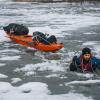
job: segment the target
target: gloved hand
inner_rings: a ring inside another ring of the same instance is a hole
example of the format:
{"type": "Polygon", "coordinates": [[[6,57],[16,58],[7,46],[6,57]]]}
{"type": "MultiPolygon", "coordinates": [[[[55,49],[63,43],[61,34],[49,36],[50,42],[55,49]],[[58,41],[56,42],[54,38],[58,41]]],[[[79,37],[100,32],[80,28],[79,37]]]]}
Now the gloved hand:
{"type": "Polygon", "coordinates": [[[77,60],[77,56],[74,56],[72,60],[72,62],[75,62],[77,60]]]}

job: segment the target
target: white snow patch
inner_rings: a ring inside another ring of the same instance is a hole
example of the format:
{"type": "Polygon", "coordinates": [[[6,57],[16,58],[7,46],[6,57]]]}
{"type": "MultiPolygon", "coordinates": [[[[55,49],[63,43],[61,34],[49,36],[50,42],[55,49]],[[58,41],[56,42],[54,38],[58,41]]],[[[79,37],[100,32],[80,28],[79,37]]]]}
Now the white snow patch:
{"type": "Polygon", "coordinates": [[[0,82],[0,95],[2,93],[6,93],[10,91],[11,89],[12,91],[12,85],[11,87],[10,83],[4,82],[0,82]]]}
{"type": "Polygon", "coordinates": [[[29,76],[36,75],[36,72],[34,71],[27,71],[25,74],[25,76],[29,76]]]}
{"type": "Polygon", "coordinates": [[[0,73],[0,78],[7,78],[8,76],[0,73]]]}
{"type": "Polygon", "coordinates": [[[56,74],[53,74],[45,76],[46,78],[59,77],[61,79],[68,78],[68,77],[60,74],[54,73],[56,74]]]}
{"type": "Polygon", "coordinates": [[[85,33],[82,33],[88,35],[97,34],[94,32],[89,32],[85,33]]]}
{"type": "Polygon", "coordinates": [[[10,83],[16,83],[22,81],[20,78],[12,78],[11,80],[13,81],[10,83]]]}
{"type": "Polygon", "coordinates": [[[0,30],[0,41],[1,43],[5,41],[10,41],[10,40],[7,36],[5,32],[2,30],[0,30]]]}
{"type": "Polygon", "coordinates": [[[2,67],[6,65],[7,64],[1,63],[0,62],[0,67],[2,67]]]}
{"type": "Polygon", "coordinates": [[[13,87],[10,83],[4,82],[0,82],[0,98],[3,100],[34,100],[32,99],[39,100],[66,100],[67,97],[67,100],[73,100],[73,98],[77,100],[93,100],[92,97],[86,97],[81,94],[73,93],[60,94],[56,95],[51,95],[49,89],[48,91],[48,87],[47,84],[38,82],[32,82],[24,84],[18,87],[13,87]]]}
{"type": "Polygon", "coordinates": [[[82,44],[82,45],[86,46],[87,45],[93,45],[97,44],[97,41],[88,41],[82,44]]]}
{"type": "Polygon", "coordinates": [[[81,73],[77,73],[78,76],[82,76],[87,78],[91,78],[95,75],[93,74],[86,73],[86,74],[81,73]]]}
{"type": "Polygon", "coordinates": [[[66,83],[66,87],[67,85],[76,84],[91,84],[100,83],[100,80],[87,80],[85,81],[74,81],[66,83]]]}
{"type": "Polygon", "coordinates": [[[56,74],[50,74],[52,75],[47,75],[46,78],[57,77],[59,76],[56,74]]]}
{"type": "Polygon", "coordinates": [[[4,50],[0,50],[0,53],[10,52],[17,53],[21,52],[15,49],[6,49],[4,50]]]}
{"type": "Polygon", "coordinates": [[[8,60],[6,61],[18,60],[22,57],[18,56],[5,56],[5,55],[1,57],[0,60],[8,60]]]}
{"type": "Polygon", "coordinates": [[[25,72],[26,75],[32,75],[32,72],[34,75],[36,70],[41,71],[46,71],[47,70],[48,71],[49,70],[53,72],[64,71],[64,69],[60,64],[60,62],[55,61],[51,60],[53,61],[48,62],[50,61],[36,64],[27,64],[25,67],[21,68],[17,68],[13,71],[17,72],[21,71],[25,72]]]}

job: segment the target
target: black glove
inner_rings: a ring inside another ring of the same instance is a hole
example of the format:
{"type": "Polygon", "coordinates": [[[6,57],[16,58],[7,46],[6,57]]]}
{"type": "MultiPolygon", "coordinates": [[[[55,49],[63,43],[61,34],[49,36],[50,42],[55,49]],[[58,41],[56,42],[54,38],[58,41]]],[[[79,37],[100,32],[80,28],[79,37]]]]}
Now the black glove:
{"type": "Polygon", "coordinates": [[[70,71],[77,71],[77,68],[75,64],[73,63],[71,63],[69,67],[70,71]]]}
{"type": "Polygon", "coordinates": [[[74,56],[72,60],[72,62],[69,67],[70,67],[70,71],[77,71],[77,65],[76,64],[77,56],[74,56]]]}
{"type": "Polygon", "coordinates": [[[72,60],[73,63],[75,63],[77,59],[77,56],[74,56],[72,60]]]}

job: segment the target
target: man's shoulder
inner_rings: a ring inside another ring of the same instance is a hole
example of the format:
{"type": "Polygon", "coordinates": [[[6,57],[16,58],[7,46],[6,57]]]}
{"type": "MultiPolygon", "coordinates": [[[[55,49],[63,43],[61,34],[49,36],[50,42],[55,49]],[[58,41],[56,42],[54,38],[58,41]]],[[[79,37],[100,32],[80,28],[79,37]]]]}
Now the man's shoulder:
{"type": "Polygon", "coordinates": [[[93,55],[91,59],[94,61],[99,61],[100,63],[100,59],[94,56],[93,55]]]}
{"type": "Polygon", "coordinates": [[[92,55],[92,59],[99,59],[97,57],[93,56],[92,55]]]}

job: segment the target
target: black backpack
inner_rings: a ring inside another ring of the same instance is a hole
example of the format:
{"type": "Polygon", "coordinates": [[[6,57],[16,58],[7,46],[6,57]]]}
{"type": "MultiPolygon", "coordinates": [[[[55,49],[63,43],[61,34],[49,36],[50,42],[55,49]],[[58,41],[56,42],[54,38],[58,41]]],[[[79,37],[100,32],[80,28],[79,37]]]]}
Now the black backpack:
{"type": "Polygon", "coordinates": [[[46,35],[43,33],[38,31],[34,31],[36,32],[33,32],[33,40],[40,42],[41,42],[46,39],[46,35]]]}
{"type": "Polygon", "coordinates": [[[25,26],[21,24],[12,23],[7,26],[3,27],[4,31],[8,33],[9,34],[10,33],[16,35],[27,35],[29,31],[28,27],[25,26]]]}

